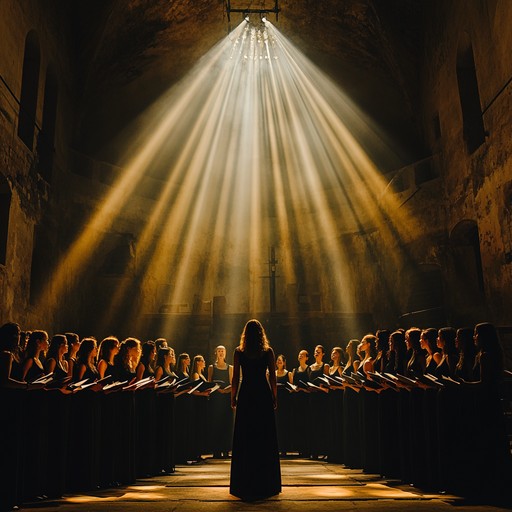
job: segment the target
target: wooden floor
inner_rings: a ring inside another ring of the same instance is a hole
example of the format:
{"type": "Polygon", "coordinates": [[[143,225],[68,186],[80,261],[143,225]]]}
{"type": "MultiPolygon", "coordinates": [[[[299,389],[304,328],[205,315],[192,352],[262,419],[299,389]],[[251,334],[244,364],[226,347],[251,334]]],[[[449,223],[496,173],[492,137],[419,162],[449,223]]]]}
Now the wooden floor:
{"type": "Polygon", "coordinates": [[[282,493],[265,501],[250,503],[243,503],[229,494],[229,479],[230,461],[207,459],[199,464],[188,466],[178,466],[172,475],[140,480],[132,486],[103,490],[77,495],[70,495],[58,500],[24,504],[22,510],[35,509],[46,512],[103,512],[136,512],[155,511],[192,512],[266,511],[286,511],[329,512],[362,510],[387,511],[420,511],[448,512],[469,511],[476,512],[508,510],[507,508],[482,504],[468,504],[460,497],[437,494],[426,494],[412,487],[384,480],[375,475],[368,475],[356,470],[347,469],[340,465],[292,458],[281,461],[283,488],[282,493]]]}

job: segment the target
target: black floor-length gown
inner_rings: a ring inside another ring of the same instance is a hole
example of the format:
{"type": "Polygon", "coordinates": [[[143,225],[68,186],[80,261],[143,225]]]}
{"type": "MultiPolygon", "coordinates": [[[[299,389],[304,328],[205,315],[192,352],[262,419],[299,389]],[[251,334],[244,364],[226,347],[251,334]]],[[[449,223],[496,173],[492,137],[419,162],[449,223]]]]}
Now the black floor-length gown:
{"type": "Polygon", "coordinates": [[[244,352],[240,351],[239,357],[243,378],[239,389],[234,428],[230,484],[230,493],[246,501],[261,499],[275,495],[281,492],[281,480],[279,454],[272,394],[266,375],[270,355],[269,351],[263,352],[261,356],[254,359],[247,356],[244,352]]]}
{"type": "MultiPolygon", "coordinates": [[[[215,457],[219,457],[222,455],[226,457],[231,448],[233,433],[233,413],[231,407],[230,393],[224,393],[214,392],[209,398],[209,414],[210,442],[209,444],[215,457]]],[[[218,383],[223,388],[230,385],[229,370],[228,364],[225,369],[220,369],[215,365],[213,365],[212,381],[218,383]]]]}
{"type": "Polygon", "coordinates": [[[286,385],[289,380],[289,372],[288,371],[282,376],[276,376],[277,384],[277,400],[278,406],[275,412],[279,451],[283,455],[290,451],[291,447],[291,401],[290,392],[286,385]]]}

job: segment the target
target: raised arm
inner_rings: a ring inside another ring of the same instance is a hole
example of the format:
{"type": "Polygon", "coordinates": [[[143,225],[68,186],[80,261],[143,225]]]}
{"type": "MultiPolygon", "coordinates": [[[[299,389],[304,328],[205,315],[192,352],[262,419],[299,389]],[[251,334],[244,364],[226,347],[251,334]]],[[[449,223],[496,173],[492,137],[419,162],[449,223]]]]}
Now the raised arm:
{"type": "Polygon", "coordinates": [[[235,408],[237,404],[237,395],[239,386],[240,374],[240,370],[239,351],[235,350],[234,354],[232,386],[231,389],[231,404],[232,408],[235,408]]]}

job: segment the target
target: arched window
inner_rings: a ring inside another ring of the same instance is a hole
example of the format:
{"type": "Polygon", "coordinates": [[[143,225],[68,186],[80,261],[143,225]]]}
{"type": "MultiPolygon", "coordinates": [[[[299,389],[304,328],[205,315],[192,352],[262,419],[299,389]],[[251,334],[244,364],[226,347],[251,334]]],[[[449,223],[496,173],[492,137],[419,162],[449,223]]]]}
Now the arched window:
{"type": "Polygon", "coordinates": [[[0,264],[5,265],[7,260],[7,250],[8,234],[10,209],[12,193],[8,182],[4,176],[0,174],[0,264]]]}
{"type": "Polygon", "coordinates": [[[37,150],[39,158],[39,173],[49,184],[51,180],[54,154],[54,142],[56,121],[58,90],[57,78],[53,69],[49,66],[46,73],[43,111],[42,128],[38,138],[37,146],[37,150]]]}
{"type": "Polygon", "coordinates": [[[485,132],[483,122],[477,78],[472,46],[468,34],[465,33],[459,44],[457,59],[457,77],[460,102],[462,111],[463,125],[463,136],[467,146],[469,153],[473,153],[485,140],[485,132]]]}
{"type": "Polygon", "coordinates": [[[35,32],[31,31],[27,36],[25,46],[20,103],[20,107],[18,127],[18,136],[31,151],[33,148],[38,91],[40,60],[40,55],[39,46],[35,32]]]}

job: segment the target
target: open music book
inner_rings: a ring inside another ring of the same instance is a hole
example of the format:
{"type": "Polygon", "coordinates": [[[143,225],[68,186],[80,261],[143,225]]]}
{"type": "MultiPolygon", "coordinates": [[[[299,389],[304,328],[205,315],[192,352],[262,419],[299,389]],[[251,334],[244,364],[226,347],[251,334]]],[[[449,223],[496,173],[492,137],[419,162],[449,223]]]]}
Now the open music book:
{"type": "Polygon", "coordinates": [[[53,372],[50,372],[50,373],[43,375],[37,379],[36,378],[33,382],[32,380],[32,384],[46,384],[53,380],[53,372]]]}
{"type": "Polygon", "coordinates": [[[159,390],[172,387],[175,386],[176,382],[178,381],[174,377],[171,381],[170,378],[172,376],[168,376],[163,379],[158,380],[160,381],[155,382],[155,389],[159,390]]]}
{"type": "Polygon", "coordinates": [[[328,392],[330,388],[318,385],[317,385],[311,382],[307,382],[307,385],[311,388],[317,391],[319,391],[328,392]]]}
{"type": "Polygon", "coordinates": [[[126,380],[124,381],[116,381],[106,385],[102,388],[105,393],[116,392],[114,391],[119,391],[129,382],[126,380]]]}
{"type": "Polygon", "coordinates": [[[138,381],[135,382],[123,388],[124,391],[134,391],[140,389],[154,381],[154,377],[150,376],[152,377],[147,377],[138,381]]]}
{"type": "Polygon", "coordinates": [[[191,394],[196,391],[200,392],[204,392],[205,391],[210,390],[210,394],[220,388],[219,384],[217,383],[205,381],[201,381],[195,386],[188,390],[188,394],[191,394]]]}
{"type": "Polygon", "coordinates": [[[443,381],[453,385],[457,385],[457,386],[461,385],[461,382],[455,380],[449,376],[446,376],[442,375],[441,378],[443,381]]]}

